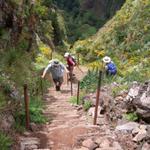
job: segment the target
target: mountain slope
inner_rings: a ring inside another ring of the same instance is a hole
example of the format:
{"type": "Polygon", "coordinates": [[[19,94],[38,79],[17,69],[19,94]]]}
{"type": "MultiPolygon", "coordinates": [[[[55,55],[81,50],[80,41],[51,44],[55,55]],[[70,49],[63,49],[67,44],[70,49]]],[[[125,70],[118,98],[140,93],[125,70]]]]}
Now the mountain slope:
{"type": "Polygon", "coordinates": [[[74,49],[84,54],[84,60],[92,62],[93,66],[97,64],[95,62],[100,60],[104,55],[108,55],[112,57],[112,59],[116,62],[119,69],[119,75],[125,77],[129,80],[130,76],[134,76],[133,80],[136,79],[142,79],[150,77],[149,65],[150,57],[150,21],[149,23],[150,17],[150,0],[128,0],[124,5],[120,11],[108,22],[104,26],[97,34],[92,37],[88,39],[83,41],[79,41],[75,44],[74,49]],[[142,76],[137,76],[137,74],[140,75],[142,76]]]}
{"type": "Polygon", "coordinates": [[[99,28],[104,25],[104,23],[114,15],[118,9],[120,9],[124,2],[124,0],[79,0],[54,0],[54,2],[58,8],[62,10],[63,12],[66,23],[66,25],[68,33],[68,37],[70,42],[73,42],[79,39],[84,39],[96,33],[99,28]]]}

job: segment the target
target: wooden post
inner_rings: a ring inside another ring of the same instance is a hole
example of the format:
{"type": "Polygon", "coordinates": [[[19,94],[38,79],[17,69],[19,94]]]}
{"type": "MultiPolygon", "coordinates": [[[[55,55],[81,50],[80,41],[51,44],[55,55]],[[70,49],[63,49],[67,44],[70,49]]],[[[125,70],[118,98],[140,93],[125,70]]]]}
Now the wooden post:
{"type": "Polygon", "coordinates": [[[31,127],[30,126],[29,123],[30,125],[29,114],[29,98],[28,93],[27,89],[28,91],[27,84],[25,84],[24,87],[24,98],[25,106],[25,110],[26,124],[26,128],[27,130],[31,127]]]}
{"type": "Polygon", "coordinates": [[[94,116],[94,120],[93,124],[96,125],[97,123],[97,114],[99,103],[100,92],[101,84],[102,75],[102,71],[99,71],[99,76],[97,90],[96,101],[95,112],[94,116]]]}
{"type": "Polygon", "coordinates": [[[77,94],[77,104],[79,104],[79,98],[80,92],[79,94],[80,90],[80,81],[78,81],[78,85],[77,94]]]}

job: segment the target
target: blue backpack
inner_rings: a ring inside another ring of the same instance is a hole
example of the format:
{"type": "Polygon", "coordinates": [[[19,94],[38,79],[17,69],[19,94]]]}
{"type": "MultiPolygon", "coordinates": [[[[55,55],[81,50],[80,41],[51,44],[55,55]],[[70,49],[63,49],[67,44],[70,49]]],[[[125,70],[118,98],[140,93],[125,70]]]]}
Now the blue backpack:
{"type": "Polygon", "coordinates": [[[112,63],[107,64],[108,69],[107,67],[107,69],[110,74],[116,74],[117,70],[116,65],[115,64],[111,62],[112,63]]]}

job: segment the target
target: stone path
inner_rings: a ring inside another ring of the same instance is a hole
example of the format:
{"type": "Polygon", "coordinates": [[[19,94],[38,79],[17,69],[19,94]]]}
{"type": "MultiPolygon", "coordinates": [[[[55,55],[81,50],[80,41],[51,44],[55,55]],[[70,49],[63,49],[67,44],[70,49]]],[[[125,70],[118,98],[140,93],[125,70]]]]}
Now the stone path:
{"type": "MultiPolygon", "coordinates": [[[[73,106],[69,101],[70,97],[71,99],[70,86],[66,82],[62,87],[60,92],[55,91],[54,87],[51,87],[48,92],[45,99],[45,106],[44,114],[48,117],[50,121],[41,128],[36,130],[37,125],[32,125],[33,132],[31,133],[26,132],[23,136],[19,138],[21,148],[17,150],[123,150],[124,146],[127,149],[134,150],[134,145],[130,142],[132,138],[127,135],[117,135],[114,131],[114,129],[111,129],[110,125],[104,115],[100,114],[98,120],[99,126],[92,125],[93,121],[92,117],[87,115],[84,111],[77,106],[73,106]],[[127,145],[125,143],[126,141],[127,145]]],[[[80,79],[85,75],[82,72],[75,70],[77,75],[80,79]]],[[[76,96],[77,84],[73,84],[73,90],[74,96],[76,96]]],[[[83,69],[85,73],[87,71],[83,69]]]]}
{"type": "MultiPolygon", "coordinates": [[[[44,114],[51,119],[51,121],[45,125],[42,131],[35,132],[33,138],[30,134],[20,138],[21,144],[21,150],[26,150],[42,148],[46,148],[54,150],[72,150],[75,145],[74,145],[77,141],[79,136],[80,137],[83,135],[92,133],[97,132],[98,127],[97,126],[93,126],[89,123],[88,123],[86,115],[83,115],[84,113],[77,110],[78,108],[72,105],[69,101],[69,100],[71,96],[70,90],[70,86],[65,83],[62,87],[62,88],[61,92],[59,92],[55,91],[54,87],[50,88],[45,101],[46,107],[44,111],[44,114]],[[43,135],[47,137],[47,141],[41,141],[41,137],[39,138],[35,138],[35,134],[41,134],[42,137],[43,135]]],[[[81,72],[76,69],[75,72],[80,72],[77,76],[81,79],[82,78],[84,74],[81,72]]],[[[73,86],[73,90],[74,96],[76,96],[76,92],[77,86],[75,83],[73,86]]],[[[82,70],[84,70],[83,67],[82,70]]]]}

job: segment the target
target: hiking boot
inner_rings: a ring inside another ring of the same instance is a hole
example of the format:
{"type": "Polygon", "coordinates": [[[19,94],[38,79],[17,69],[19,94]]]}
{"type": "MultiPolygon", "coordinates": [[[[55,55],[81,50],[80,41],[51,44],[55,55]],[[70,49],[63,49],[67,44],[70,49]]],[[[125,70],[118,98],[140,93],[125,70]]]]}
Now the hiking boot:
{"type": "Polygon", "coordinates": [[[60,91],[60,86],[56,86],[56,91],[60,91]]]}

